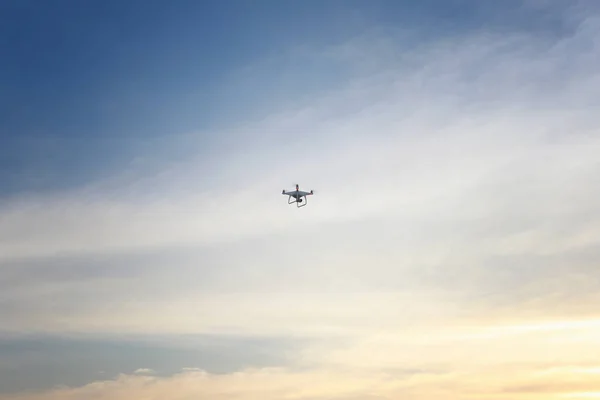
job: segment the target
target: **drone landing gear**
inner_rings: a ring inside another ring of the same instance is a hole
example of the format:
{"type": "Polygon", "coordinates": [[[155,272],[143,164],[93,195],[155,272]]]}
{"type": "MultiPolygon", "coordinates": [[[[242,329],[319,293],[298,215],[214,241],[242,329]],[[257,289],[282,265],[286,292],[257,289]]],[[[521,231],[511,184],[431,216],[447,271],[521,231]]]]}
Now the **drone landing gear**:
{"type": "Polygon", "coordinates": [[[289,204],[291,204],[296,203],[298,208],[303,207],[307,205],[307,203],[305,200],[304,204],[300,205],[303,201],[302,197],[299,198],[292,201],[293,196],[289,196],[288,203],[289,204]]]}

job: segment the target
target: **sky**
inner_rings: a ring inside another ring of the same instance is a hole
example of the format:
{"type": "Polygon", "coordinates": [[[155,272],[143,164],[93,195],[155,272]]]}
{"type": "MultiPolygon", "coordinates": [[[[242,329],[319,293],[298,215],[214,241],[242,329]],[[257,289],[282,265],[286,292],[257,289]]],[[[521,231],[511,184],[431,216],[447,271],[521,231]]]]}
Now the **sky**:
{"type": "Polygon", "coordinates": [[[5,0],[0,2],[0,251],[0,400],[150,399],[271,400],[475,400],[600,399],[600,205],[600,3],[591,0],[423,1],[144,1],[5,0]],[[281,192],[295,186],[315,192],[303,209],[289,204],[281,192]]]}

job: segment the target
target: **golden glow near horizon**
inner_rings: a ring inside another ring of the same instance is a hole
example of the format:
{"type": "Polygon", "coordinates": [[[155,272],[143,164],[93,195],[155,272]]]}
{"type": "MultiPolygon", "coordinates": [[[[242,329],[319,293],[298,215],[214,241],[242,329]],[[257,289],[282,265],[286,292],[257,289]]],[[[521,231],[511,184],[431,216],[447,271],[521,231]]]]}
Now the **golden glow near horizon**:
{"type": "Polygon", "coordinates": [[[408,397],[423,400],[435,400],[441,397],[452,400],[476,399],[485,400],[505,399],[518,400],[537,400],[579,398],[600,398],[600,362],[598,346],[585,340],[600,334],[600,320],[547,321],[536,324],[485,326],[473,326],[472,331],[490,331],[498,334],[480,336],[470,333],[470,329],[462,327],[463,336],[457,335],[455,328],[439,326],[435,333],[432,329],[414,329],[410,332],[397,331],[373,332],[339,346],[309,347],[301,356],[306,362],[318,364],[309,368],[252,368],[228,374],[211,374],[197,368],[186,368],[179,374],[169,377],[153,376],[150,369],[140,368],[138,373],[146,371],[147,375],[123,375],[114,381],[108,380],[77,388],[67,388],[35,394],[0,396],[1,399],[26,400],[82,399],[87,398],[120,400],[141,398],[150,399],[168,398],[176,400],[207,396],[212,399],[275,400],[283,397],[291,399],[320,398],[360,398],[391,399],[408,397]],[[580,333],[580,341],[565,341],[561,346],[561,339],[569,337],[574,329],[580,333]],[[468,337],[479,337],[475,341],[468,337]]]}

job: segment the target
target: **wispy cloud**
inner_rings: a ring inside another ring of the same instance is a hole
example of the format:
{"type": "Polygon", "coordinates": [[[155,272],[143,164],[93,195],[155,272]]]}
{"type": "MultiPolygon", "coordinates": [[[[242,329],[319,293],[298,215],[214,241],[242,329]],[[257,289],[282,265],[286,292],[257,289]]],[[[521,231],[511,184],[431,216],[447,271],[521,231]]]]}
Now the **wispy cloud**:
{"type": "MultiPolygon", "coordinates": [[[[326,270],[337,280],[337,289],[365,291],[411,287],[479,294],[508,291],[507,300],[541,295],[553,284],[553,294],[571,295],[565,281],[579,282],[587,288],[578,293],[593,295],[593,282],[580,280],[592,271],[599,213],[596,198],[597,155],[600,144],[595,133],[597,75],[594,62],[598,24],[593,15],[583,20],[573,35],[557,39],[520,33],[508,36],[491,34],[443,39],[388,59],[378,72],[352,81],[345,88],[314,100],[310,107],[273,116],[230,134],[235,144],[213,168],[199,170],[197,160],[187,159],[164,169],[160,175],[121,186],[120,179],[50,197],[30,197],[2,207],[2,256],[8,277],[26,275],[29,266],[69,265],[55,256],[76,257],[70,270],[85,269],[87,256],[99,261],[95,274],[124,261],[122,274],[142,266],[148,280],[164,271],[202,271],[203,279],[237,290],[292,290],[299,285],[308,290],[324,290],[319,284],[326,270]],[[316,191],[312,206],[298,212],[289,209],[279,191],[296,183],[316,191]],[[199,251],[139,262],[130,253],[199,247],[199,251]],[[226,268],[215,271],[227,246],[236,246],[226,268]],[[270,244],[259,246],[253,238],[268,239],[270,244]],[[220,181],[204,190],[204,182],[220,181]],[[343,252],[353,246],[362,252],[343,252]]],[[[393,46],[375,51],[361,40],[343,46],[353,47],[353,58],[394,54],[393,46]]],[[[106,290],[131,283],[123,275],[104,280],[106,290]]]]}
{"type": "MultiPolygon", "coordinates": [[[[557,180],[593,173],[594,137],[581,137],[593,127],[594,85],[598,80],[594,70],[585,66],[593,64],[595,24],[592,17],[581,24],[575,35],[555,42],[521,33],[510,36],[489,35],[463,38],[449,38],[395,57],[382,66],[379,72],[352,82],[344,89],[311,103],[311,107],[272,117],[251,127],[243,127],[227,139],[241,142],[211,168],[192,160],[162,171],[159,176],[105,193],[107,186],[48,198],[21,199],[12,206],[5,206],[3,214],[3,258],[53,254],[57,252],[92,252],[202,242],[276,231],[288,227],[278,196],[265,196],[276,188],[303,179],[302,185],[314,186],[322,196],[314,198],[321,205],[307,222],[315,222],[332,215],[346,218],[375,211],[393,216],[418,215],[429,208],[415,206],[443,195],[450,208],[460,200],[479,205],[484,215],[496,215],[493,209],[533,190],[549,202],[535,214],[552,212],[570,191],[553,200],[557,180]],[[203,191],[204,181],[220,180],[222,184],[210,191],[203,191]],[[177,181],[177,190],[164,192],[159,188],[171,181],[177,181]],[[579,135],[562,135],[573,124],[577,125],[579,135]],[[493,192],[493,186],[506,185],[507,191],[493,192]],[[527,180],[538,182],[535,187],[527,187],[527,180]],[[499,193],[503,193],[492,204],[488,202],[499,193]],[[584,43],[586,52],[575,52],[584,43]]],[[[351,60],[389,56],[391,45],[374,53],[368,44],[359,43],[351,60]]],[[[531,209],[531,203],[521,203],[513,213],[531,209]]],[[[430,211],[443,213],[442,203],[430,211]]],[[[575,188],[575,182],[564,182],[575,188]]]]}

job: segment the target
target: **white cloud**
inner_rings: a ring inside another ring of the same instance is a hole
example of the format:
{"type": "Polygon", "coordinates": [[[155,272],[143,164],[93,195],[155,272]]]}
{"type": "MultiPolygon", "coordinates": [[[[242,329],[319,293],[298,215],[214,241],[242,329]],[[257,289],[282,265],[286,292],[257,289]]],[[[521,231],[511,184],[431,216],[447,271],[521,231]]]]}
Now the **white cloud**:
{"type": "Polygon", "coordinates": [[[147,368],[140,368],[136,370],[135,369],[134,374],[139,375],[152,375],[156,372],[154,370],[147,368]]]}

